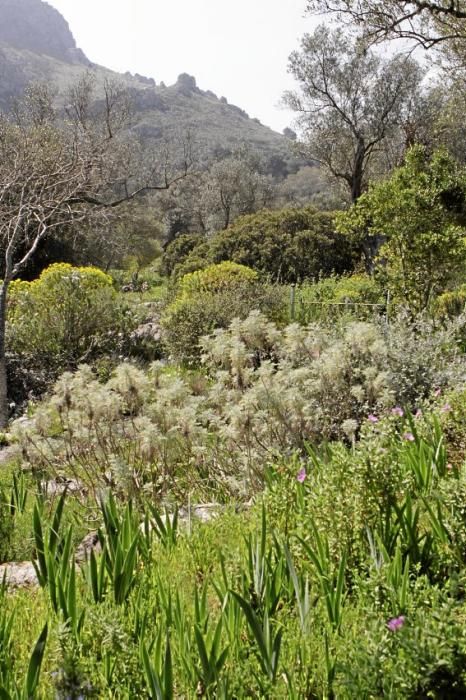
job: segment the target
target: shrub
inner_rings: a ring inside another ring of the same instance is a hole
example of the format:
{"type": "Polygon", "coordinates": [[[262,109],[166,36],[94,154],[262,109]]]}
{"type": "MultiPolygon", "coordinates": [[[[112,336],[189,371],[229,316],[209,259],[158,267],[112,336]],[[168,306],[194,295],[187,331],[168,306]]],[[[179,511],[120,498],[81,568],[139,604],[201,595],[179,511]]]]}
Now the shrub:
{"type": "Polygon", "coordinates": [[[452,321],[442,323],[422,314],[415,318],[407,313],[402,313],[390,320],[390,324],[383,329],[387,348],[387,361],[391,376],[391,384],[398,400],[412,406],[424,398],[428,397],[434,390],[463,385],[465,378],[465,356],[461,351],[461,341],[465,337],[466,323],[466,315],[460,316],[452,321]]]}
{"type": "Polygon", "coordinates": [[[8,313],[7,340],[8,351],[27,359],[35,366],[47,366],[57,371],[69,367],[74,367],[81,361],[90,360],[115,346],[116,337],[124,324],[124,314],[110,276],[96,268],[88,267],[75,268],[68,264],[57,263],[44,270],[38,279],[31,282],[15,281],[10,285],[10,301],[8,313]]]}
{"type": "Polygon", "coordinates": [[[174,239],[166,248],[161,259],[161,272],[168,276],[172,275],[177,267],[182,264],[189,255],[205,242],[205,238],[198,234],[181,234],[174,239]]]}
{"type": "Polygon", "coordinates": [[[255,271],[243,265],[228,261],[219,264],[211,265],[200,271],[196,271],[185,275],[181,280],[178,287],[178,297],[181,299],[186,299],[201,293],[217,293],[227,289],[233,289],[240,285],[244,282],[248,283],[257,281],[259,275],[255,271]]]}
{"type": "Polygon", "coordinates": [[[438,151],[431,156],[425,147],[415,146],[408,151],[403,165],[392,172],[389,178],[373,184],[348,211],[340,213],[337,220],[338,230],[365,244],[367,251],[371,240],[382,244],[378,253],[379,274],[385,278],[385,284],[396,300],[410,308],[415,313],[428,308],[436,294],[448,289],[455,280],[463,275],[466,262],[466,248],[464,224],[464,212],[466,201],[466,171],[445,151],[438,151]]]}
{"type": "MultiPolygon", "coordinates": [[[[400,333],[375,324],[356,322],[329,330],[315,324],[305,328],[293,323],[282,330],[256,310],[243,320],[235,319],[228,329],[217,329],[213,335],[202,340],[205,381],[191,385],[182,371],[161,372],[160,365],[154,364],[148,374],[124,364],[105,385],[94,380],[88,368],[62,377],[51,400],[36,414],[36,427],[21,440],[33,463],[78,470],[77,478],[90,478],[94,490],[102,480],[115,489],[118,482],[155,484],[154,491],[173,488],[173,478],[177,478],[177,488],[190,479],[220,482],[235,491],[262,483],[265,465],[279,454],[307,455],[307,446],[337,439],[351,445],[373,420],[377,427],[396,404],[418,409],[420,397],[430,394],[438,382],[458,384],[465,377],[466,357],[458,358],[457,365],[446,373],[442,364],[449,361],[444,332],[432,334],[432,326],[419,327],[409,341],[419,347],[413,360],[402,353],[400,333]],[[56,439],[58,424],[65,443],[56,439]],[[45,447],[42,436],[52,437],[45,447]],[[429,340],[423,340],[419,332],[426,332],[429,340]],[[62,452],[68,444],[68,455],[62,452]]],[[[193,327],[193,318],[184,318],[190,333],[193,327]]],[[[205,307],[198,306],[199,320],[201,324],[205,307]]],[[[388,475],[392,467],[384,462],[381,468],[388,475]]],[[[378,470],[373,472],[380,486],[382,478],[378,470]]],[[[369,472],[359,470],[364,484],[369,472]]],[[[378,445],[391,458],[386,445],[378,445]]],[[[188,316],[192,305],[184,308],[188,316]]]]}
{"type": "Polygon", "coordinates": [[[202,267],[205,260],[216,263],[228,260],[244,265],[266,274],[274,281],[291,282],[306,279],[314,279],[334,273],[341,274],[352,270],[359,256],[359,251],[346,237],[335,232],[333,222],[333,215],[308,207],[303,209],[286,209],[279,211],[264,210],[258,213],[238,218],[229,228],[219,232],[207,241],[198,244],[194,236],[184,236],[167,248],[167,269],[176,270],[175,264],[181,266],[184,271],[192,270],[197,263],[202,267]],[[170,261],[176,257],[176,264],[170,261]]]}
{"type": "Polygon", "coordinates": [[[344,315],[352,316],[360,320],[370,319],[384,311],[384,298],[380,287],[375,279],[364,274],[355,274],[355,275],[339,277],[333,276],[311,283],[300,286],[296,291],[295,319],[302,323],[340,318],[344,315]]]}
{"type": "Polygon", "coordinates": [[[440,318],[453,318],[461,314],[466,311],[466,284],[465,284],[452,291],[445,292],[436,298],[433,306],[435,315],[440,318]]]}
{"type": "Polygon", "coordinates": [[[225,262],[218,265],[212,265],[201,271],[196,271],[184,276],[179,283],[177,295],[173,303],[168,306],[162,319],[162,324],[164,331],[164,341],[171,356],[178,361],[187,365],[193,365],[199,362],[201,353],[199,343],[201,337],[210,333],[217,328],[226,328],[235,317],[244,318],[254,309],[259,309],[275,320],[280,320],[284,316],[285,300],[280,288],[260,283],[257,272],[244,266],[229,262],[225,262]]]}
{"type": "Polygon", "coordinates": [[[275,280],[286,282],[294,282],[305,279],[314,279],[334,273],[340,274],[353,269],[357,253],[345,237],[335,232],[332,214],[318,211],[311,207],[301,209],[287,209],[280,211],[264,211],[238,219],[231,227],[215,235],[210,242],[211,257],[216,262],[227,259],[246,265],[265,273],[275,280]]]}

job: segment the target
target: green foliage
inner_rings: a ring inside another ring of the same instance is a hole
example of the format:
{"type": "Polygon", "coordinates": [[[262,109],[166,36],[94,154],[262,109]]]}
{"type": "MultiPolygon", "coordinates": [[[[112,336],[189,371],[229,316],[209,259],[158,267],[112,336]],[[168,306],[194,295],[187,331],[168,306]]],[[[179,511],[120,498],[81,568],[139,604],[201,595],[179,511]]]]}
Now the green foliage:
{"type": "Polygon", "coordinates": [[[436,298],[433,306],[435,315],[441,318],[453,318],[461,314],[466,311],[466,284],[465,284],[452,291],[445,292],[436,298]]]}
{"type": "MultiPolygon", "coordinates": [[[[293,323],[282,330],[256,311],[245,319],[233,321],[228,329],[217,329],[211,337],[202,340],[204,376],[153,364],[147,372],[127,363],[120,365],[107,382],[99,382],[88,366],[62,376],[49,400],[37,408],[32,426],[15,425],[14,431],[23,458],[35,469],[62,478],[67,474],[84,483],[96,499],[101,488],[110,488],[116,496],[138,498],[150,493],[155,502],[169,493],[185,494],[190,490],[201,492],[215,484],[226,493],[239,493],[262,486],[266,464],[273,455],[293,452],[305,456],[308,443],[319,444],[331,440],[356,441],[371,414],[380,419],[395,405],[416,409],[435,391],[464,383],[465,359],[457,350],[456,339],[459,319],[446,326],[421,319],[416,323],[404,317],[373,323],[351,321],[331,330],[315,324],[305,328],[293,323]]],[[[460,438],[460,417],[455,432],[460,438]]],[[[199,319],[206,310],[199,307],[199,319]]]]}
{"type": "MultiPolygon", "coordinates": [[[[126,601],[136,581],[136,571],[138,560],[140,533],[130,502],[121,513],[111,493],[107,499],[101,501],[101,509],[104,522],[104,529],[99,531],[99,537],[112,590],[115,604],[120,605],[126,601]]],[[[98,589],[94,584],[93,589],[98,589]]]]}
{"type": "Polygon", "coordinates": [[[436,294],[443,292],[458,275],[463,275],[466,258],[465,220],[466,208],[466,174],[446,152],[437,152],[430,160],[424,148],[416,147],[407,154],[405,164],[393,172],[387,180],[373,185],[350,210],[340,215],[336,227],[354,240],[380,239],[384,245],[380,248],[378,270],[386,285],[392,292],[395,299],[407,305],[414,312],[424,309],[430,304],[436,294]]]}
{"type": "Polygon", "coordinates": [[[295,319],[301,323],[308,323],[312,321],[328,321],[345,317],[363,320],[370,320],[386,311],[385,299],[378,283],[374,278],[364,274],[356,274],[342,277],[331,276],[313,283],[300,286],[296,289],[295,312],[295,319]]]}
{"type": "Polygon", "coordinates": [[[2,488],[0,491],[0,562],[8,561],[11,550],[11,545],[13,536],[14,524],[14,518],[5,492],[2,488]]]}
{"type": "MultiPolygon", "coordinates": [[[[365,421],[359,441],[351,445],[331,444],[290,458],[283,456],[269,464],[267,487],[258,507],[236,514],[226,513],[207,525],[197,524],[173,537],[169,533],[175,522],[155,517],[151,501],[118,505],[112,496],[103,496],[98,514],[103,550],[82,564],[83,576],[75,579],[76,610],[86,610],[80,625],[72,628],[73,609],[67,610],[69,570],[62,565],[69,552],[63,521],[70,496],[62,498],[48,517],[46,508],[36,507],[34,522],[38,552],[49,552],[45,591],[52,605],[36,608],[37,628],[21,627],[21,616],[6,607],[13,597],[5,589],[0,596],[0,671],[4,697],[25,698],[23,686],[39,698],[51,697],[54,690],[85,695],[166,698],[203,694],[206,698],[287,697],[462,697],[466,686],[464,614],[465,535],[464,530],[464,466],[448,467],[449,443],[439,424],[445,413],[426,410],[416,417],[398,407],[376,422],[365,421]],[[35,653],[29,657],[39,630],[43,630],[35,653]],[[58,564],[55,588],[49,571],[58,564]],[[45,634],[51,653],[44,655],[45,634]],[[53,605],[52,591],[57,590],[57,606],[53,605]],[[106,584],[99,589],[102,569],[106,584]],[[20,660],[13,652],[21,644],[20,660]],[[96,573],[88,574],[94,560],[96,573]],[[64,656],[57,658],[57,643],[64,656]]],[[[31,612],[36,595],[28,590],[16,604],[31,612]]]]}
{"type": "Polygon", "coordinates": [[[226,261],[217,265],[212,265],[202,270],[190,273],[181,278],[175,300],[166,308],[162,321],[164,332],[164,342],[171,356],[179,362],[192,366],[199,363],[201,354],[200,339],[218,328],[226,328],[234,318],[244,318],[254,309],[259,309],[272,319],[279,320],[284,316],[285,301],[281,288],[261,283],[257,272],[243,265],[226,261]]]}
{"type": "Polygon", "coordinates": [[[100,270],[92,267],[76,268],[64,263],[57,263],[44,270],[38,279],[32,282],[16,281],[10,285],[10,302],[8,312],[8,348],[13,352],[29,358],[36,364],[44,363],[57,368],[65,368],[90,359],[110,348],[122,324],[122,312],[111,278],[100,270]]]}
{"type": "Polygon", "coordinates": [[[22,527],[24,519],[22,516],[25,512],[28,499],[28,487],[23,473],[11,472],[7,468],[1,481],[0,492],[0,562],[6,562],[15,557],[18,543],[17,538],[23,536],[22,527]]]}
{"type": "Polygon", "coordinates": [[[228,228],[219,232],[207,240],[184,235],[181,240],[176,239],[166,250],[167,267],[178,273],[177,265],[185,270],[198,261],[206,260],[217,263],[228,260],[247,266],[267,275],[274,281],[289,282],[326,276],[332,273],[342,274],[353,269],[358,257],[357,247],[352,245],[347,238],[335,232],[334,215],[309,207],[301,209],[264,210],[255,214],[240,217],[228,228]]]}
{"type": "Polygon", "coordinates": [[[179,282],[178,287],[177,299],[181,301],[187,300],[199,294],[206,293],[215,294],[227,289],[234,289],[242,284],[257,281],[258,277],[257,272],[245,266],[230,261],[226,261],[219,264],[211,265],[200,271],[196,271],[185,275],[179,282]]]}
{"type": "Polygon", "coordinates": [[[193,251],[198,249],[205,241],[204,237],[198,234],[181,234],[174,239],[165,249],[161,261],[161,271],[168,276],[172,275],[180,264],[182,264],[185,260],[193,251]]]}

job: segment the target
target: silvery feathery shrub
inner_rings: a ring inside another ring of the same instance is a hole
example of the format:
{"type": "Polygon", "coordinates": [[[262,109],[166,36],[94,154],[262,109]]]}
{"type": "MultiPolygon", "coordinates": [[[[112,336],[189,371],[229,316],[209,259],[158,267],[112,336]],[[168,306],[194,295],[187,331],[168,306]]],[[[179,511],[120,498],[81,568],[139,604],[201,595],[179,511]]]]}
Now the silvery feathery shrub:
{"type": "Polygon", "coordinates": [[[205,432],[196,419],[199,397],[192,395],[187,384],[181,378],[162,375],[157,362],[146,373],[126,362],[118,367],[110,380],[105,384],[99,383],[88,366],[83,366],[75,373],[65,373],[57,383],[51,399],[41,404],[34,415],[34,427],[25,429],[19,424],[12,428],[22,449],[23,456],[33,467],[43,469],[55,476],[72,476],[80,481],[97,496],[100,488],[110,488],[127,496],[146,489],[155,496],[173,488],[174,471],[179,464],[187,465],[196,461],[198,452],[202,453],[205,432]]]}
{"type": "Polygon", "coordinates": [[[466,333],[466,312],[453,319],[443,321],[422,315],[413,318],[406,313],[401,313],[382,331],[387,348],[387,356],[390,375],[390,383],[399,403],[411,405],[428,396],[432,390],[458,385],[466,380],[466,357],[462,347],[466,333]]]}
{"type": "Polygon", "coordinates": [[[90,368],[83,366],[76,374],[66,373],[59,381],[51,398],[37,409],[33,427],[15,429],[24,456],[35,467],[80,478],[92,490],[109,487],[123,495],[147,491],[155,498],[177,491],[202,489],[206,484],[242,492],[261,480],[265,464],[276,456],[305,450],[307,443],[317,444],[325,440],[353,441],[369,417],[382,416],[398,403],[414,408],[416,398],[452,378],[465,377],[465,359],[454,351],[454,335],[447,329],[430,330],[427,340],[419,329],[415,349],[412,330],[406,330],[401,320],[389,326],[358,322],[330,330],[316,325],[305,327],[293,324],[281,330],[258,311],[243,320],[234,320],[228,329],[220,329],[203,340],[203,363],[207,381],[194,388],[188,377],[154,362],[146,372],[127,363],[119,366],[106,384],[97,382],[90,368]],[[406,355],[399,346],[402,338],[411,338],[406,355]],[[455,370],[443,367],[446,357],[451,359],[455,370]]]}
{"type": "Polygon", "coordinates": [[[381,410],[392,402],[386,370],[386,347],[377,328],[365,323],[350,324],[340,337],[333,337],[315,325],[306,329],[294,324],[280,332],[257,311],[243,322],[235,321],[227,331],[218,331],[211,337],[204,340],[204,362],[210,371],[214,370],[215,382],[211,389],[209,398],[217,417],[217,429],[225,440],[230,442],[233,449],[239,438],[246,442],[249,448],[271,456],[275,451],[301,449],[305,443],[341,438],[348,429],[348,420],[354,421],[354,426],[371,411],[381,410]]]}

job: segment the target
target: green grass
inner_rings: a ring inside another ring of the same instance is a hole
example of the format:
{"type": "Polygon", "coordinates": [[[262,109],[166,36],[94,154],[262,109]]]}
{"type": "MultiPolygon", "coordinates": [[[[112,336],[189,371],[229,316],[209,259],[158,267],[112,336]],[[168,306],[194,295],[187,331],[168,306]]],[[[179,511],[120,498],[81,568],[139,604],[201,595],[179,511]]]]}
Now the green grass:
{"type": "MultiPolygon", "coordinates": [[[[268,466],[266,489],[253,506],[236,511],[232,504],[206,525],[193,520],[190,532],[182,524],[173,532],[155,523],[150,504],[126,505],[105,497],[103,505],[79,503],[71,495],[65,499],[62,523],[55,518],[52,541],[48,532],[59,502],[40,507],[35,525],[35,550],[41,551],[40,540],[53,543],[43,587],[0,595],[0,613],[15,611],[12,632],[14,665],[0,677],[4,688],[22,687],[32,649],[46,621],[49,629],[36,698],[48,698],[54,695],[110,698],[181,697],[262,698],[353,697],[462,697],[466,681],[466,608],[462,591],[466,575],[462,517],[466,480],[464,456],[449,450],[454,440],[453,423],[445,434],[436,415],[428,413],[416,422],[410,416],[383,421],[364,430],[360,442],[352,449],[339,444],[308,452],[308,459],[287,458],[268,466]],[[72,551],[93,519],[100,523],[104,554],[94,556],[95,570],[71,576],[72,551]],[[72,528],[69,560],[65,535],[72,528]],[[41,523],[42,538],[37,539],[38,516],[41,523]],[[63,587],[63,598],[57,595],[56,584],[63,587]],[[415,440],[403,437],[410,428],[415,440]],[[389,621],[398,621],[392,630],[389,621]]],[[[24,516],[30,519],[34,501],[32,492],[24,516]]]]}

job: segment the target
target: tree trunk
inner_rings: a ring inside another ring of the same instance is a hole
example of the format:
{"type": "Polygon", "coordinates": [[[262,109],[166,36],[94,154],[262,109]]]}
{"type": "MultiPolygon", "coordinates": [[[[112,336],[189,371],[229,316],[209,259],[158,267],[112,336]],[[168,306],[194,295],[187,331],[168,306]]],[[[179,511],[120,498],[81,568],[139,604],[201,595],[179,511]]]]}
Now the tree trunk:
{"type": "Polygon", "coordinates": [[[358,140],[353,165],[353,174],[351,188],[351,198],[353,204],[358,200],[362,193],[362,187],[364,171],[364,161],[366,153],[364,138],[360,137],[358,140]]]}
{"type": "Polygon", "coordinates": [[[381,247],[386,241],[386,236],[380,235],[366,235],[362,242],[362,247],[364,258],[366,272],[371,276],[375,273],[375,260],[381,247]]]}
{"type": "Polygon", "coordinates": [[[9,416],[8,405],[8,386],[7,379],[6,356],[5,337],[8,283],[4,281],[0,289],[0,429],[4,429],[7,425],[9,416]]]}

